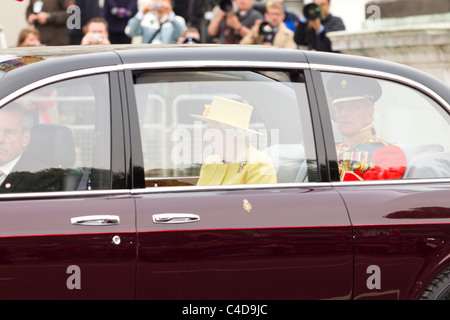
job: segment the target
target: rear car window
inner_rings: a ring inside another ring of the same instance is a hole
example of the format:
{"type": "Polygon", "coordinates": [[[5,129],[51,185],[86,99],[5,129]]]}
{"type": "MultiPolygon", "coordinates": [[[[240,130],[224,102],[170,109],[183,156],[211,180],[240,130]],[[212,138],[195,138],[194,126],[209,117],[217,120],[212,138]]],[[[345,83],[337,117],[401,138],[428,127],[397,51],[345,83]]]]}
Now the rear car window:
{"type": "Polygon", "coordinates": [[[111,188],[110,165],[111,154],[110,147],[110,121],[109,75],[104,74],[62,81],[44,86],[28,93],[0,108],[0,179],[0,193],[71,191],[111,188]]]}

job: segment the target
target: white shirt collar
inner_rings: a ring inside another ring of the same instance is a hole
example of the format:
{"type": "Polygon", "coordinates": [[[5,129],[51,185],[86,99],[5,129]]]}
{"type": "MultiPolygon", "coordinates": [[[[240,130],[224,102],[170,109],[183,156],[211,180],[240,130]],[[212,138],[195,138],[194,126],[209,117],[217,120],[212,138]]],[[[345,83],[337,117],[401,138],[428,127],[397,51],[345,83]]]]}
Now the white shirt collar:
{"type": "Polygon", "coordinates": [[[7,163],[2,166],[0,166],[0,170],[5,174],[6,174],[6,176],[10,174],[10,173],[13,169],[21,157],[21,155],[18,156],[18,157],[7,163]]]}

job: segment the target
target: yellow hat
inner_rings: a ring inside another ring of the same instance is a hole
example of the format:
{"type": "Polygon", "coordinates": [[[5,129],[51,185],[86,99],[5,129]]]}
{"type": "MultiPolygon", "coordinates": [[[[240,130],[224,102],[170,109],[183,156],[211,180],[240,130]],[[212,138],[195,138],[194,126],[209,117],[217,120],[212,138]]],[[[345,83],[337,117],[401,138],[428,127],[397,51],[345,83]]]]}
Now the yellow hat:
{"type": "Polygon", "coordinates": [[[192,117],[203,120],[208,121],[215,121],[226,125],[234,128],[241,129],[245,131],[253,133],[260,134],[259,132],[249,129],[248,128],[253,108],[252,106],[247,104],[224,98],[216,96],[214,96],[211,105],[205,105],[205,112],[201,115],[191,115],[192,117]]]}

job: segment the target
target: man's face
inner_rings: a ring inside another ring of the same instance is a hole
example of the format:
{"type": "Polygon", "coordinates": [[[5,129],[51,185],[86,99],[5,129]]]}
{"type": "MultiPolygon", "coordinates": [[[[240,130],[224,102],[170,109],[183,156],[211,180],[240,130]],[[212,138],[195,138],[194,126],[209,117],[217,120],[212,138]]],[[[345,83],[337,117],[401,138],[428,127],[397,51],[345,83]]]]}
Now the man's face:
{"type": "Polygon", "coordinates": [[[236,3],[240,11],[248,10],[252,8],[254,3],[254,0],[236,0],[236,3]]]}
{"type": "Polygon", "coordinates": [[[359,100],[347,101],[339,102],[334,104],[336,113],[337,126],[340,133],[345,136],[351,136],[359,132],[364,128],[368,126],[372,123],[373,119],[374,108],[372,104],[368,101],[364,99],[357,99],[359,100]]]}
{"type": "Polygon", "coordinates": [[[30,131],[23,131],[22,124],[22,116],[19,112],[11,111],[2,111],[0,108],[0,166],[13,160],[23,153],[30,140],[30,131]]]}
{"type": "Polygon", "coordinates": [[[314,3],[319,4],[317,5],[321,6],[323,12],[325,16],[329,16],[330,6],[329,0],[314,0],[314,3]]]}
{"type": "Polygon", "coordinates": [[[285,15],[281,9],[272,7],[269,7],[264,15],[266,19],[270,21],[274,27],[278,27],[280,23],[284,20],[285,16],[285,15]]]}
{"type": "Polygon", "coordinates": [[[104,23],[98,22],[91,22],[89,25],[89,27],[88,32],[102,35],[102,37],[107,38],[108,36],[108,32],[106,27],[104,23]]]}

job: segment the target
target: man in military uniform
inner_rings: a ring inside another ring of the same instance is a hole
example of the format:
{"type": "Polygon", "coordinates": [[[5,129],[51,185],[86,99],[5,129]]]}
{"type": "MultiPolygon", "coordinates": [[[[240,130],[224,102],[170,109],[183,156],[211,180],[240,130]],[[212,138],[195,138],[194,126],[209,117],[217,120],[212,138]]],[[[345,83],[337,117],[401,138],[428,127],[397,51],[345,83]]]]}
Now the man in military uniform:
{"type": "Polygon", "coordinates": [[[397,146],[391,144],[377,136],[373,123],[375,103],[380,97],[382,93],[381,87],[377,80],[371,78],[346,75],[335,75],[329,79],[327,86],[336,114],[337,128],[344,138],[342,142],[337,142],[336,147],[341,181],[375,180],[390,179],[401,179],[406,168],[406,157],[403,151],[397,146]]]}

